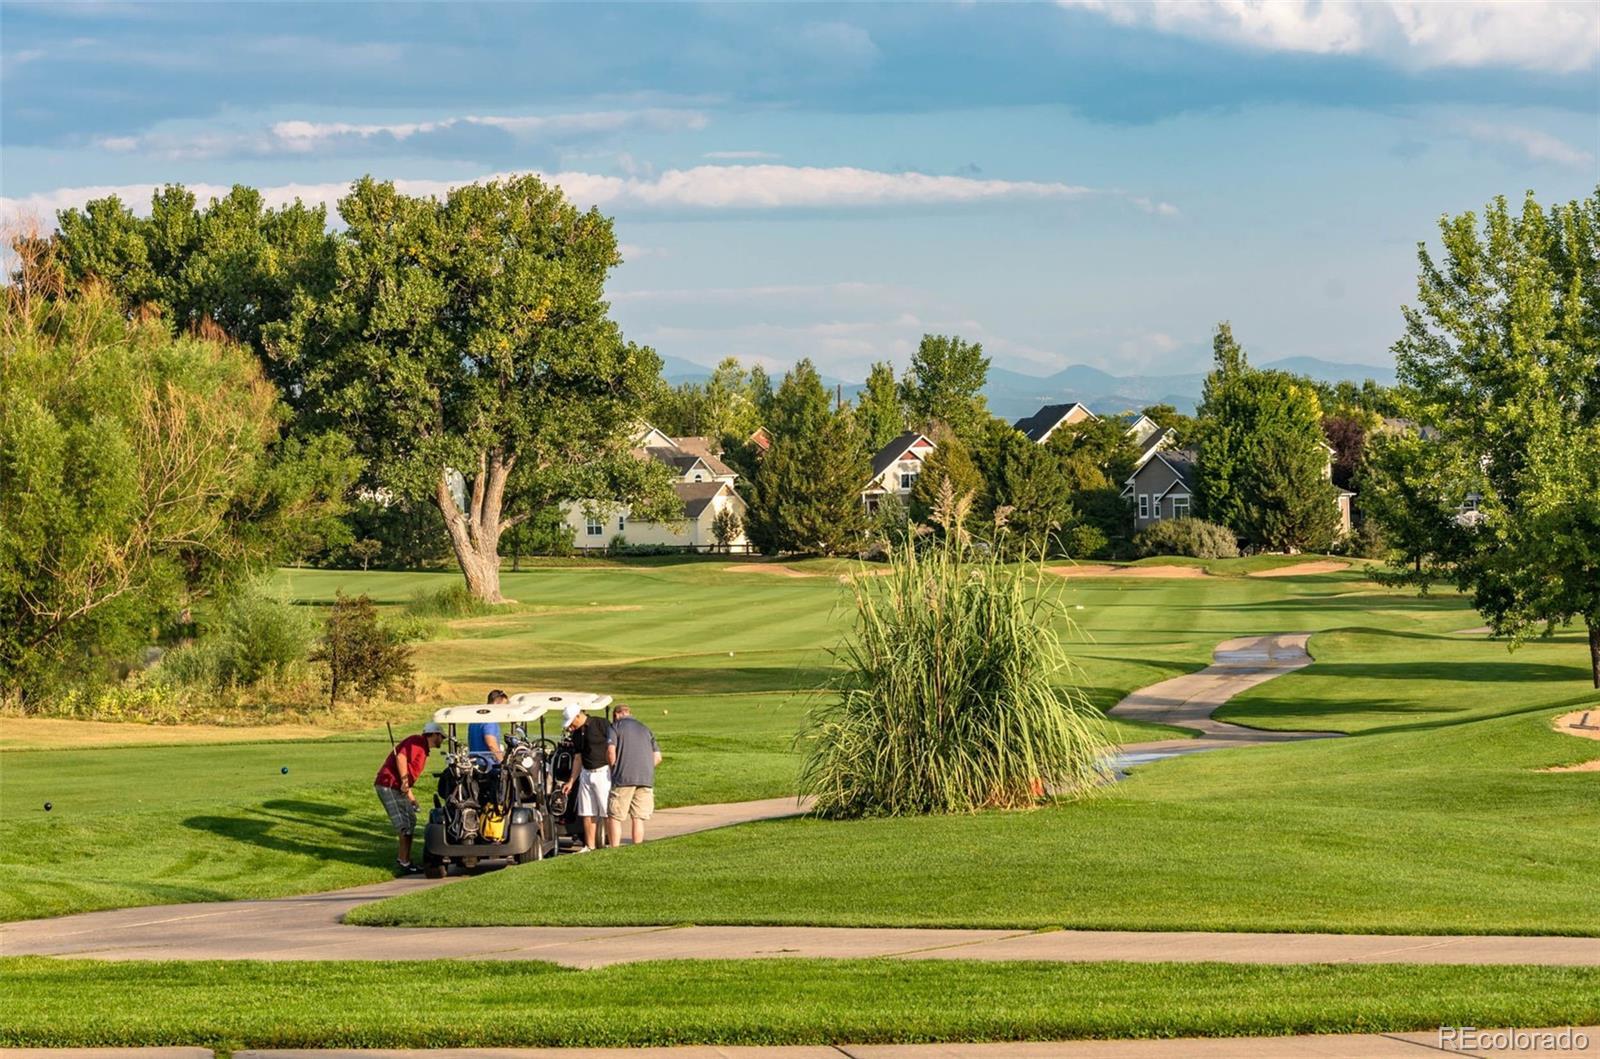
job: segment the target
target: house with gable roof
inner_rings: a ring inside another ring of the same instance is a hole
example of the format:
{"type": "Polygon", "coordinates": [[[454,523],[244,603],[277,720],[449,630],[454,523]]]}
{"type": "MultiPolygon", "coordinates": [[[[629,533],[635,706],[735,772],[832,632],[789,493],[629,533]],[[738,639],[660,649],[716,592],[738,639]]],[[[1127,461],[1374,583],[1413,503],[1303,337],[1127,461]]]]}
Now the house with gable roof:
{"type": "Polygon", "coordinates": [[[872,458],[871,477],[862,490],[861,494],[864,507],[869,514],[875,513],[881,500],[887,496],[896,496],[903,502],[908,502],[911,491],[926,459],[937,447],[933,441],[921,433],[909,431],[903,433],[879,450],[872,458]]]}
{"type": "MultiPolygon", "coordinates": [[[[1161,520],[1191,517],[1198,456],[1193,449],[1151,451],[1150,458],[1138,465],[1125,484],[1121,495],[1133,503],[1135,533],[1161,520]]],[[[1336,501],[1339,512],[1339,534],[1351,533],[1353,492],[1340,488],[1336,501]]],[[[1323,476],[1331,481],[1334,449],[1323,442],[1328,461],[1323,476]]]]}
{"type": "MultiPolygon", "coordinates": [[[[633,452],[635,458],[658,461],[673,471],[672,489],[683,503],[683,521],[661,523],[631,519],[627,504],[598,500],[572,501],[563,506],[566,524],[572,532],[575,550],[584,551],[606,550],[621,536],[631,545],[664,546],[696,551],[710,551],[719,548],[712,529],[713,520],[724,510],[733,510],[744,523],[748,507],[734,487],[739,475],[722,461],[714,439],[699,436],[671,437],[646,423],[635,436],[633,452]]],[[[752,550],[742,530],[728,546],[733,553],[752,550]]]]}

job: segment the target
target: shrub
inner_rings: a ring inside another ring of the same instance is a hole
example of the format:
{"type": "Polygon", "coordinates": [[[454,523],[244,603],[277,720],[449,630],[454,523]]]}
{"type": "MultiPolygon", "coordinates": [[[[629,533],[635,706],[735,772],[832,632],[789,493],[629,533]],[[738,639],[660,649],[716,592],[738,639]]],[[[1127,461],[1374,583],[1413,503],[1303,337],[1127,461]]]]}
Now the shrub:
{"type": "Polygon", "coordinates": [[[462,583],[453,581],[450,585],[430,591],[420,590],[412,595],[404,607],[405,614],[412,618],[450,620],[484,615],[495,611],[496,606],[478,598],[462,583]]]}
{"type": "Polygon", "coordinates": [[[411,679],[414,672],[409,649],[392,631],[381,626],[375,606],[367,595],[350,598],[340,592],[328,618],[322,641],[312,659],[326,664],[330,708],[336,706],[340,694],[353,688],[365,694],[392,690],[411,679]]]}
{"type": "Polygon", "coordinates": [[[718,550],[726,552],[730,550],[732,545],[744,532],[744,523],[737,510],[731,507],[724,507],[712,518],[711,531],[718,550]]]}
{"type": "Polygon", "coordinates": [[[294,605],[283,596],[274,594],[258,583],[250,586],[221,605],[215,627],[207,633],[217,642],[220,653],[220,682],[253,684],[269,676],[281,676],[290,666],[306,661],[313,639],[312,618],[305,609],[294,605]]]}
{"type": "Polygon", "coordinates": [[[975,550],[962,526],[968,500],[954,502],[947,487],[934,513],[946,532],[915,547],[893,548],[886,576],[849,579],[855,602],[854,628],[835,654],[843,669],[807,720],[801,790],[816,796],[816,813],[837,817],[963,812],[1033,804],[1045,791],[1062,796],[1082,795],[1099,782],[1108,745],[1100,716],[1078,690],[1057,683],[1074,672],[1054,629],[1065,618],[1057,592],[1043,584],[1040,565],[1030,577],[1005,564],[994,549],[975,550]]]}
{"type": "Polygon", "coordinates": [[[1136,549],[1141,556],[1162,555],[1178,555],[1206,559],[1236,558],[1239,554],[1237,540],[1231,529],[1193,517],[1156,522],[1139,532],[1135,540],[1136,549]]]}
{"type": "Polygon", "coordinates": [[[1066,556],[1075,559],[1103,557],[1109,546],[1107,535],[1098,527],[1088,524],[1080,524],[1070,528],[1062,535],[1061,542],[1066,556]]]}

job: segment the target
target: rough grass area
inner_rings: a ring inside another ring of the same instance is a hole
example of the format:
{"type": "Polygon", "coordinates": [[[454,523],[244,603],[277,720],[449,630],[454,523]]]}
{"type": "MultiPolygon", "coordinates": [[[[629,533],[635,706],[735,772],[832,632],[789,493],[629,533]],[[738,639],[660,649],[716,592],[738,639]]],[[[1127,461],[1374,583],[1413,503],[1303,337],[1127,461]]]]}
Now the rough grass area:
{"type": "Polygon", "coordinates": [[[583,972],[526,962],[266,963],[244,962],[122,963],[29,958],[0,960],[0,1046],[204,1045],[212,1048],[530,1046],[626,1046],[693,1044],[802,1044],[1256,1035],[1425,1030],[1444,1024],[1487,1026],[1585,1025],[1600,1022],[1600,970],[1575,968],[1364,965],[1076,964],[786,960],[657,962],[583,972]]]}

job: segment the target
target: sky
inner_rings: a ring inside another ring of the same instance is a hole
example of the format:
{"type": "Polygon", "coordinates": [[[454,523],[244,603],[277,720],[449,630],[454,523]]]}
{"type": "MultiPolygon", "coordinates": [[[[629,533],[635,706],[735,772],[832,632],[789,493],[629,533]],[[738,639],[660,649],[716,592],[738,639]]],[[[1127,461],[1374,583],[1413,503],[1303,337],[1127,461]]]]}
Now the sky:
{"type": "Polygon", "coordinates": [[[624,257],[607,290],[625,334],[665,355],[708,365],[727,355],[780,368],[808,355],[828,375],[856,381],[878,359],[904,366],[925,331],[980,340],[996,365],[1041,376],[1078,363],[1125,375],[1204,371],[1215,322],[1226,319],[1257,362],[1292,356],[1384,365],[1415,290],[1417,242],[1434,242],[1439,218],[1533,191],[1544,202],[1585,197],[1600,180],[1600,4],[1565,3],[1078,0],[1051,4],[234,4],[0,3],[0,216],[51,222],[56,210],[111,193],[145,211],[152,187],[174,181],[214,195],[239,182],[264,189],[270,201],[336,202],[352,180],[368,173],[420,195],[509,172],[536,172],[613,217],[624,257]]]}

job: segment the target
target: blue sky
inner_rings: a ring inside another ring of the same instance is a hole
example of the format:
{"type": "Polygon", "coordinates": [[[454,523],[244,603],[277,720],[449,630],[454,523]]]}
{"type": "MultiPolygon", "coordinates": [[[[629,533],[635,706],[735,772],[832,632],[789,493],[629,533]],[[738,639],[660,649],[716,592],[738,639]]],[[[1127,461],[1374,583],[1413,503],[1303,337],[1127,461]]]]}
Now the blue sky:
{"type": "Polygon", "coordinates": [[[904,363],[923,331],[955,331],[982,341],[1000,366],[1040,374],[1081,362],[1121,374],[1202,371],[1214,322],[1226,318],[1258,360],[1290,355],[1383,364],[1415,284],[1415,242],[1433,237],[1437,218],[1532,189],[1545,201],[1581,197],[1600,183],[1600,16],[1584,4],[1208,2],[846,5],[97,4],[0,6],[0,211],[40,216],[113,190],[143,208],[151,185],[172,181],[218,190],[236,182],[331,203],[352,178],[368,172],[424,194],[497,173],[534,170],[558,180],[574,200],[614,214],[626,258],[609,290],[629,337],[701,364],[730,354],[779,366],[809,355],[831,374],[859,379],[874,359],[904,363]]]}

